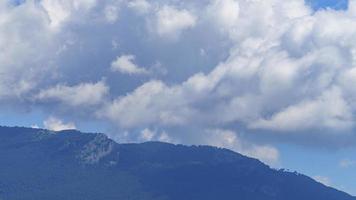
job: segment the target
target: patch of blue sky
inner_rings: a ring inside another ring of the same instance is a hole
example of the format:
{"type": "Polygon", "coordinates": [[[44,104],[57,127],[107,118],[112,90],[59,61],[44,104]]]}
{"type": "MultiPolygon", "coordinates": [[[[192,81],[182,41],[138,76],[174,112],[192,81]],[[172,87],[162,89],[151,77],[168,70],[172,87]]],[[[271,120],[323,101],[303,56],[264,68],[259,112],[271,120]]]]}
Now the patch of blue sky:
{"type": "Polygon", "coordinates": [[[341,150],[319,149],[309,147],[287,144],[278,145],[281,154],[280,161],[280,165],[282,168],[289,169],[292,171],[296,171],[300,173],[305,174],[311,177],[326,177],[330,182],[330,186],[334,187],[340,190],[345,191],[355,196],[356,194],[356,172],[355,174],[356,166],[356,148],[346,148],[341,150]],[[349,162],[348,164],[342,163],[344,161],[349,162]]]}
{"type": "Polygon", "coordinates": [[[307,4],[311,5],[311,6],[314,10],[327,9],[344,10],[345,10],[349,7],[348,6],[349,1],[347,0],[306,0],[307,4]]]}

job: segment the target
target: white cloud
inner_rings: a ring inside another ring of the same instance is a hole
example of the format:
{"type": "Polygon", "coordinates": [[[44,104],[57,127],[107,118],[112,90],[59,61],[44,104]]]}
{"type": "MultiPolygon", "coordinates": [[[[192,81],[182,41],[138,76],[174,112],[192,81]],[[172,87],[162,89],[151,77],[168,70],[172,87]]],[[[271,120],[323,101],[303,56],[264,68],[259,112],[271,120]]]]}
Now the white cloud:
{"type": "Polygon", "coordinates": [[[120,72],[120,73],[132,75],[135,74],[148,74],[149,72],[144,68],[140,67],[135,64],[135,56],[133,55],[124,55],[117,57],[116,60],[111,63],[111,70],[120,72]]]}
{"type": "Polygon", "coordinates": [[[102,81],[95,83],[83,83],[74,86],[60,85],[41,91],[35,98],[36,100],[44,102],[59,102],[69,106],[91,106],[103,103],[104,100],[109,91],[108,86],[102,81]]]}
{"type": "Polygon", "coordinates": [[[31,124],[31,128],[35,129],[39,129],[40,128],[37,124],[33,124],[32,126],[31,124]]]}
{"type": "Polygon", "coordinates": [[[151,7],[152,7],[150,3],[145,0],[130,0],[128,3],[128,7],[134,10],[140,14],[144,14],[150,11],[151,7]]]}
{"type": "Polygon", "coordinates": [[[296,105],[291,106],[274,115],[271,119],[266,120],[262,119],[251,125],[252,128],[258,128],[276,130],[284,131],[293,130],[295,131],[309,129],[314,129],[326,127],[327,128],[340,130],[343,129],[348,129],[353,126],[353,122],[351,110],[343,98],[342,95],[338,89],[334,88],[334,89],[325,92],[319,97],[315,100],[305,101],[300,103],[296,105]]]}
{"type": "Polygon", "coordinates": [[[323,184],[327,186],[331,186],[331,181],[328,177],[322,176],[314,176],[313,178],[318,182],[323,184]]]}
{"type": "MultiPolygon", "coordinates": [[[[124,1],[126,6],[119,5],[116,0],[105,1],[87,0],[40,0],[24,2],[19,6],[0,3],[0,105],[26,108],[35,105],[37,109],[46,109],[50,106],[61,106],[61,115],[72,115],[72,107],[87,114],[81,120],[92,118],[109,122],[118,129],[139,130],[149,127],[153,130],[166,130],[169,137],[175,134],[172,129],[179,127],[201,131],[208,129],[223,129],[227,127],[241,127],[248,134],[256,129],[275,133],[281,131],[305,139],[310,136],[299,132],[311,132],[327,138],[333,133],[330,143],[356,136],[353,132],[356,106],[355,100],[356,37],[355,6],[353,1],[347,11],[322,10],[315,13],[300,0],[275,0],[253,1],[249,0],[173,1],[153,1],[140,0],[124,1]],[[151,63],[160,63],[166,70],[165,77],[155,76],[151,63]],[[107,68],[126,74],[149,74],[149,77],[118,76],[107,68]],[[163,38],[175,39],[188,30],[192,30],[176,43],[167,43],[163,38]],[[134,55],[140,55],[140,62],[136,61],[134,55]],[[161,37],[151,37],[152,31],[161,37]],[[106,81],[95,82],[103,77],[106,81]],[[124,55],[128,51],[133,55],[124,55]]],[[[197,134],[202,142],[204,137],[197,134]]]]}
{"type": "Polygon", "coordinates": [[[60,26],[68,20],[73,19],[71,15],[77,14],[81,14],[87,12],[91,9],[96,6],[97,3],[96,0],[41,0],[41,4],[49,16],[50,22],[51,27],[55,28],[59,28],[59,26],[60,26]]]}
{"type": "Polygon", "coordinates": [[[107,5],[104,10],[106,19],[109,23],[113,23],[117,21],[119,16],[119,6],[117,5],[107,5]]]}
{"type": "Polygon", "coordinates": [[[275,167],[279,165],[280,154],[278,149],[270,145],[253,143],[252,141],[247,140],[243,137],[235,132],[230,130],[218,129],[207,129],[202,131],[190,130],[185,128],[183,132],[177,132],[173,129],[167,131],[163,130],[145,128],[140,131],[124,132],[112,135],[110,136],[121,142],[136,142],[157,141],[173,143],[177,144],[200,145],[207,145],[225,148],[235,151],[244,155],[258,159],[265,163],[275,167]]]}
{"type": "Polygon", "coordinates": [[[177,38],[184,30],[192,28],[196,25],[197,18],[191,13],[188,10],[184,9],[180,10],[174,7],[170,6],[164,6],[158,10],[156,14],[156,31],[159,36],[169,38],[177,38]]]}
{"type": "Polygon", "coordinates": [[[339,162],[339,166],[342,168],[348,168],[356,166],[356,161],[354,160],[346,159],[344,159],[339,162]]]}
{"type": "Polygon", "coordinates": [[[209,145],[225,148],[231,149],[237,152],[259,159],[264,162],[273,166],[277,165],[279,161],[279,150],[274,147],[267,145],[258,145],[244,140],[238,136],[235,132],[228,130],[214,129],[216,130],[206,130],[204,133],[203,140],[197,142],[202,142],[209,145]]]}
{"type": "MultiPolygon", "coordinates": [[[[221,12],[222,16],[210,18],[215,23],[221,20],[219,27],[223,27],[230,36],[228,40],[231,44],[229,56],[207,73],[194,73],[183,82],[171,84],[164,81],[148,81],[127,94],[121,94],[112,102],[107,104],[99,113],[100,118],[110,120],[119,127],[129,128],[158,126],[163,127],[186,126],[200,129],[221,127],[237,124],[245,128],[248,132],[257,129],[264,131],[276,130],[305,137],[301,132],[311,131],[315,134],[329,136],[326,132],[349,137],[354,125],[354,113],[356,106],[353,100],[354,96],[352,90],[354,59],[356,53],[352,53],[356,43],[353,38],[356,34],[355,23],[346,12],[327,10],[312,14],[311,10],[301,0],[283,1],[274,0],[262,1],[234,1],[212,1],[210,5],[206,5],[206,10],[212,14],[220,14],[211,10],[229,10],[229,12],[221,12]],[[343,24],[342,28],[335,28],[338,23],[343,24]]],[[[188,9],[164,6],[157,12],[157,16],[173,15],[176,11],[181,12],[188,9]],[[165,12],[170,9],[174,12],[165,12]]],[[[175,17],[161,17],[169,20],[160,24],[175,24],[175,17]]],[[[166,32],[172,32],[174,25],[169,25],[166,32]]],[[[139,68],[132,62],[132,57],[130,62],[134,69],[139,68]]],[[[194,12],[199,19],[201,12],[194,12]]]]}
{"type": "Polygon", "coordinates": [[[54,117],[49,117],[51,118],[46,119],[43,123],[45,129],[56,131],[69,130],[76,129],[76,128],[75,124],[71,122],[67,123],[65,123],[61,120],[54,117]]]}
{"type": "Polygon", "coordinates": [[[158,125],[170,124],[171,125],[184,123],[185,117],[188,116],[191,111],[189,108],[185,108],[184,105],[185,100],[179,95],[179,91],[168,87],[163,83],[159,81],[151,81],[138,88],[132,93],[118,98],[111,103],[109,103],[97,114],[101,117],[112,121],[123,127],[129,128],[133,128],[137,126],[143,126],[155,124],[158,125]]]}
{"type": "MultiPolygon", "coordinates": [[[[152,130],[147,128],[145,128],[140,132],[138,140],[142,142],[152,141],[169,142],[171,143],[174,142],[170,136],[164,131],[160,131],[162,132],[152,130]]],[[[130,140],[129,138],[126,139],[130,140]]]]}
{"type": "Polygon", "coordinates": [[[152,141],[152,140],[156,133],[152,131],[151,130],[146,128],[147,129],[142,130],[141,133],[141,139],[144,141],[152,141]]]}
{"type": "Polygon", "coordinates": [[[15,8],[6,3],[1,9],[0,20],[0,60],[1,64],[0,69],[0,99],[13,98],[21,98],[34,89],[39,84],[39,80],[43,77],[40,75],[45,73],[52,68],[44,68],[40,65],[53,58],[48,52],[49,46],[52,45],[53,35],[49,30],[47,26],[46,13],[31,3],[27,2],[20,6],[15,8]],[[32,51],[34,46],[36,46],[36,51],[32,51]]]}
{"type": "Polygon", "coordinates": [[[50,21],[52,27],[56,27],[60,25],[62,22],[69,18],[70,14],[70,10],[66,8],[65,7],[62,3],[61,1],[57,1],[46,0],[42,1],[42,5],[46,11],[49,17],[50,21]]]}
{"type": "Polygon", "coordinates": [[[216,21],[219,27],[220,28],[225,30],[230,28],[237,24],[237,21],[239,17],[239,12],[240,8],[239,6],[239,2],[235,0],[214,0],[208,8],[208,14],[212,19],[210,20],[215,21],[216,21]]]}

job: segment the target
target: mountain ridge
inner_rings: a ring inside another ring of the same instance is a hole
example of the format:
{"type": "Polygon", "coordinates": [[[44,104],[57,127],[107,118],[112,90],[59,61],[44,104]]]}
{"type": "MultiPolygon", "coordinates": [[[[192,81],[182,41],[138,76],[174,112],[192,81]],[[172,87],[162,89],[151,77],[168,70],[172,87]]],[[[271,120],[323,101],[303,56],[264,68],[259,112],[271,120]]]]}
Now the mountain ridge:
{"type": "Polygon", "coordinates": [[[356,198],[335,189],[323,185],[304,175],[271,168],[257,159],[249,158],[240,154],[227,149],[207,146],[188,146],[157,142],[149,142],[138,144],[119,144],[100,133],[85,133],[75,130],[69,130],[56,132],[43,129],[37,129],[18,127],[0,127],[0,171],[0,199],[94,199],[195,199],[237,199],[292,200],[296,199],[331,200],[355,200],[356,198]]]}

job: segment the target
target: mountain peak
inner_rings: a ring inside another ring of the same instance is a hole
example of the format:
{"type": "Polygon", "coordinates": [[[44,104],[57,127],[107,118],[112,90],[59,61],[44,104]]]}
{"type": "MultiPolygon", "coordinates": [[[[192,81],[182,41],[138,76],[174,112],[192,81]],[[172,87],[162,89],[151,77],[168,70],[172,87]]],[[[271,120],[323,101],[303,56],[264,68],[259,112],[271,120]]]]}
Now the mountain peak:
{"type": "Polygon", "coordinates": [[[87,164],[93,164],[97,163],[108,155],[112,153],[114,149],[117,144],[113,141],[103,134],[96,134],[94,138],[84,145],[80,152],[78,156],[80,160],[87,164]]]}

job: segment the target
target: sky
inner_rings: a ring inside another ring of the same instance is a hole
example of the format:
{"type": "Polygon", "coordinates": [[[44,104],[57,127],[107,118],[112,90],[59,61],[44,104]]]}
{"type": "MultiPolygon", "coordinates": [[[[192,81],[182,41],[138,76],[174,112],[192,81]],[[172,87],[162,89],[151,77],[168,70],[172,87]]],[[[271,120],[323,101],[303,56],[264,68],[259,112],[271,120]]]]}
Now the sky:
{"type": "Polygon", "coordinates": [[[119,143],[131,142],[158,141],[187,144],[204,144],[224,147],[261,160],[275,168],[283,168],[306,174],[325,184],[356,195],[356,123],[356,88],[356,0],[204,0],[198,1],[174,0],[2,0],[0,6],[0,124],[7,126],[23,126],[55,130],[78,129],[87,132],[103,132],[119,143]]]}

